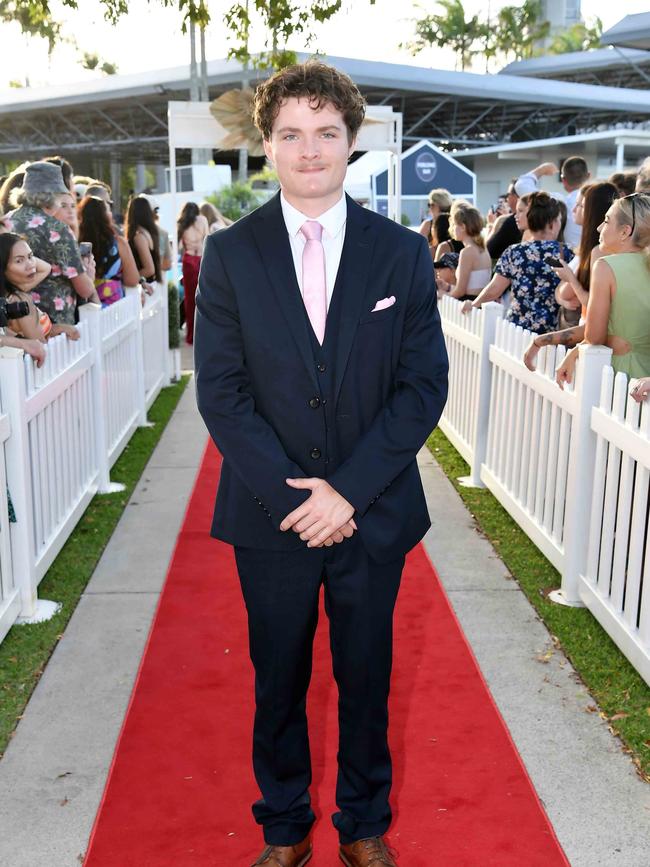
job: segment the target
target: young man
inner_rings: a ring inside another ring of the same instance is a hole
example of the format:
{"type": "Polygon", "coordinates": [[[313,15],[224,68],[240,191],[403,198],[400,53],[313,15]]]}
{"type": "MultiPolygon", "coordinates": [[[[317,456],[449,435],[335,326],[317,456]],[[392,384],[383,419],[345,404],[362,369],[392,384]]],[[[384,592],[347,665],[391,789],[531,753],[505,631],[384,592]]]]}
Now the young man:
{"type": "MultiPolygon", "coordinates": [[[[580,156],[570,156],[562,162],[559,172],[561,181],[566,193],[564,201],[567,209],[567,220],[564,233],[564,239],[567,245],[576,252],[579,246],[581,234],[581,227],[576,224],[573,212],[580,188],[591,177],[586,161],[580,156]]],[[[554,163],[546,162],[518,178],[515,185],[516,193],[520,197],[540,189],[539,181],[543,176],[556,174],[559,170],[554,163]]]]}
{"type": "Polygon", "coordinates": [[[305,709],[320,588],[324,584],[335,678],[339,688],[339,766],[334,823],[340,835],[340,858],[351,867],[394,865],[382,838],[390,823],[391,763],[387,740],[387,709],[392,653],[392,615],[406,552],[418,542],[430,525],[415,456],[442,413],[447,391],[447,358],[437,310],[430,256],[425,238],[356,205],[343,194],[343,180],[366,109],[359,91],[347,76],[317,61],[280,71],[256,90],[254,117],[280,181],[281,192],[260,209],[206,240],[196,301],[195,359],[199,408],[223,459],[212,533],[233,545],[248,616],[251,657],[257,674],[253,762],[262,797],[252,807],[267,844],[255,865],[298,867],[311,858],[310,756],[305,709]]]}

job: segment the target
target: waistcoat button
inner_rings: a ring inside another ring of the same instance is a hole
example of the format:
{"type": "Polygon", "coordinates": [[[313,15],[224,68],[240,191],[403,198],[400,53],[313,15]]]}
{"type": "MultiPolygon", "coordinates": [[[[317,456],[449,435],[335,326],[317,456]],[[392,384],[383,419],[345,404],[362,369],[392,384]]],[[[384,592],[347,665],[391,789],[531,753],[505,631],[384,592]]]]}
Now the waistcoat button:
{"type": "Polygon", "coordinates": [[[309,401],[309,405],[312,409],[316,409],[320,407],[321,403],[321,399],[317,396],[313,396],[309,401]]]}
{"type": "Polygon", "coordinates": [[[319,459],[321,457],[321,453],[320,449],[316,448],[313,448],[310,453],[311,458],[315,460],[319,459]]]}

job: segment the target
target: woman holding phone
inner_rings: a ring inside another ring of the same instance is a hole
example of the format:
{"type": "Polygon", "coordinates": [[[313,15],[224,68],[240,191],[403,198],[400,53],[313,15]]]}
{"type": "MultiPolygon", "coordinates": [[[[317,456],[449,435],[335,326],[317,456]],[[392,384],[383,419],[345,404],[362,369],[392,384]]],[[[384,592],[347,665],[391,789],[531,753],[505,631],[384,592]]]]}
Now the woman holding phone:
{"type": "Polygon", "coordinates": [[[80,250],[83,258],[84,252],[93,253],[96,262],[95,285],[102,307],[108,306],[123,298],[125,286],[138,286],[140,275],[129,245],[116,231],[106,202],[101,198],[93,196],[86,196],[79,205],[80,233],[80,250]]]}
{"type": "Polygon", "coordinates": [[[473,302],[466,301],[462,311],[466,313],[473,307],[480,307],[482,303],[498,299],[510,288],[511,292],[510,306],[506,314],[506,319],[536,334],[543,334],[556,327],[559,306],[555,298],[555,289],[560,282],[552,263],[570,262],[574,255],[571,249],[557,240],[561,225],[561,212],[557,201],[544,192],[537,192],[523,196],[517,204],[518,227],[529,232],[530,240],[508,247],[497,262],[494,275],[488,284],[473,302]]]}

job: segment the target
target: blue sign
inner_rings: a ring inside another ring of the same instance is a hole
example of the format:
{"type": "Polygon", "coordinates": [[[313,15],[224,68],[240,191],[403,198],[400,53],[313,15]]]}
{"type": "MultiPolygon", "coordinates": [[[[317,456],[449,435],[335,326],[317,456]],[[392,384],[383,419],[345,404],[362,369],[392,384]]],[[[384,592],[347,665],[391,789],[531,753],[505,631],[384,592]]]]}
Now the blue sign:
{"type": "MultiPolygon", "coordinates": [[[[445,188],[455,197],[462,196],[471,198],[474,194],[474,174],[459,163],[454,160],[452,156],[438,149],[428,141],[424,141],[404,152],[401,159],[402,175],[402,197],[426,197],[432,188],[445,188]]],[[[388,171],[385,170],[374,176],[375,192],[376,196],[387,196],[388,178],[388,171]]]]}

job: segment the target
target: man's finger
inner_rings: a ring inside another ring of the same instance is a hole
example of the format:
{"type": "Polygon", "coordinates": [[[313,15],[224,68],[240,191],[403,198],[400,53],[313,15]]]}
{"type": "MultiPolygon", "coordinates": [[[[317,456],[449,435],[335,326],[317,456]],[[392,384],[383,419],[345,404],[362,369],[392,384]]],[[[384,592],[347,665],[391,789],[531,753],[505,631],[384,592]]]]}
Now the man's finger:
{"type": "Polygon", "coordinates": [[[308,547],[318,547],[325,542],[326,538],[327,539],[337,531],[330,525],[324,525],[321,530],[311,537],[308,543],[308,547]]]}
{"type": "Polygon", "coordinates": [[[342,527],[339,531],[343,537],[348,538],[352,537],[354,530],[349,523],[342,527]]]}
{"type": "Polygon", "coordinates": [[[306,515],[301,519],[292,525],[292,529],[297,533],[301,533],[309,529],[313,524],[317,523],[321,519],[310,513],[306,515]]]}
{"type": "Polygon", "coordinates": [[[324,526],[323,522],[319,519],[313,518],[309,518],[304,521],[294,525],[292,528],[295,533],[299,534],[302,539],[306,541],[308,539],[313,537],[318,530],[324,526]]]}
{"type": "Polygon", "coordinates": [[[313,478],[297,478],[295,479],[287,479],[285,480],[288,485],[295,488],[304,489],[313,489],[317,483],[322,481],[321,479],[313,478]]]}
{"type": "Polygon", "coordinates": [[[297,522],[307,515],[310,510],[307,504],[310,501],[307,501],[290,513],[284,518],[280,525],[280,529],[284,531],[292,527],[297,522]]]}
{"type": "Polygon", "coordinates": [[[356,523],[353,518],[350,518],[349,522],[348,522],[353,529],[354,530],[356,531],[358,529],[356,523]]]}
{"type": "Polygon", "coordinates": [[[321,542],[325,541],[332,533],[332,528],[328,526],[321,521],[313,524],[306,530],[300,533],[300,538],[304,541],[310,541],[317,537],[318,537],[321,542]]]}

